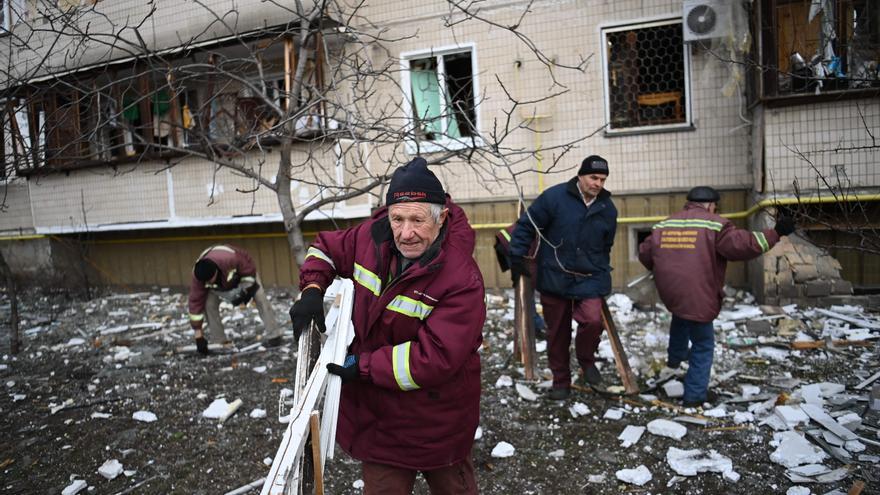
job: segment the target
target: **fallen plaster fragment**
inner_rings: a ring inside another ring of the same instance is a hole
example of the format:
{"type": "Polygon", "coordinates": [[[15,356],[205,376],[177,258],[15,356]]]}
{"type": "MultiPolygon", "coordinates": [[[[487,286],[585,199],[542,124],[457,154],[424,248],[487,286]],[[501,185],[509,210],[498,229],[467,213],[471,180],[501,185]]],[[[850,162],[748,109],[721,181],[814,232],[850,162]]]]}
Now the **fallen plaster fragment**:
{"type": "Polygon", "coordinates": [[[851,412],[837,418],[836,419],[837,423],[851,431],[854,431],[860,428],[862,423],[862,418],[856,413],[851,412]]]}
{"type": "Polygon", "coordinates": [[[146,423],[157,421],[157,417],[154,413],[147,411],[138,411],[132,414],[132,419],[143,422],[148,422],[146,423]]]}
{"type": "Polygon", "coordinates": [[[848,451],[853,453],[857,453],[862,452],[866,449],[866,446],[861,442],[857,440],[851,440],[845,442],[844,448],[848,451]]]}
{"type": "Polygon", "coordinates": [[[494,447],[491,453],[492,457],[500,458],[504,458],[513,456],[515,452],[514,446],[506,442],[501,441],[494,447]]]}
{"type": "Polygon", "coordinates": [[[727,416],[726,406],[721,405],[712,409],[707,410],[703,412],[703,416],[714,418],[723,418],[727,416]]]}
{"type": "Polygon", "coordinates": [[[21,401],[26,399],[26,394],[12,394],[13,403],[14,402],[16,402],[21,401]]]}
{"type": "Polygon", "coordinates": [[[681,415],[683,416],[678,416],[673,418],[673,420],[680,423],[684,423],[693,424],[701,426],[706,426],[710,423],[708,420],[691,416],[681,415]]]}
{"type": "Polygon", "coordinates": [[[823,439],[831,445],[838,447],[842,447],[845,443],[845,441],[836,435],[831,432],[827,430],[820,430],[822,435],[823,439]]]}
{"type": "Polygon", "coordinates": [[[475,432],[474,437],[474,441],[482,439],[483,431],[481,426],[478,426],[475,432]]]}
{"type": "Polygon", "coordinates": [[[112,414],[107,413],[95,412],[93,413],[89,416],[93,419],[108,419],[112,417],[112,414]]]}
{"type": "Polygon", "coordinates": [[[786,491],[786,495],[811,495],[811,492],[809,488],[800,486],[793,486],[786,491]]]}
{"type": "Polygon", "coordinates": [[[508,387],[513,386],[513,380],[510,376],[506,375],[500,375],[495,384],[496,388],[508,387]]]}
{"type": "Polygon", "coordinates": [[[534,392],[527,386],[520,383],[515,383],[515,389],[518,395],[523,399],[529,401],[537,401],[538,395],[534,392]]]}
{"type": "Polygon", "coordinates": [[[774,407],[774,414],[784,421],[791,429],[801,423],[809,423],[809,417],[801,408],[784,405],[774,407]]]}
{"type": "Polygon", "coordinates": [[[759,395],[761,391],[761,388],[755,385],[743,384],[745,385],[741,385],[742,394],[743,398],[748,398],[759,395]]]}
{"type": "Polygon", "coordinates": [[[758,356],[762,357],[776,361],[785,361],[789,359],[789,351],[773,347],[759,347],[756,352],[758,356]]]}
{"type": "Polygon", "coordinates": [[[673,447],[670,447],[667,452],[666,457],[668,463],[673,470],[678,474],[684,476],[694,476],[702,472],[717,472],[722,473],[734,470],[732,460],[711,449],[707,455],[704,451],[698,449],[684,450],[673,447]]]}
{"type": "Polygon", "coordinates": [[[203,411],[202,416],[209,419],[218,419],[222,417],[228,409],[230,405],[225,398],[220,398],[214,400],[207,409],[203,411]]]}
{"type": "Polygon", "coordinates": [[[614,408],[610,408],[603,414],[603,419],[620,420],[623,416],[623,410],[614,408]]]}
{"type": "Polygon", "coordinates": [[[589,415],[591,411],[587,405],[579,402],[577,402],[570,407],[569,410],[573,418],[577,418],[579,416],[584,416],[589,415]]]}
{"type": "Polygon", "coordinates": [[[237,399],[231,403],[230,403],[227,409],[219,419],[219,421],[222,425],[228,418],[235,414],[235,412],[239,409],[243,402],[242,399],[237,399]]]}
{"type": "Polygon", "coordinates": [[[837,422],[820,407],[809,404],[801,404],[801,410],[812,419],[844,440],[854,440],[859,439],[857,435],[848,429],[842,426],[837,422]]]}
{"type": "Polygon", "coordinates": [[[642,486],[652,479],[652,474],[645,465],[641,465],[634,469],[624,469],[616,471],[615,476],[620,480],[624,482],[634,484],[638,486],[642,486]]]}
{"type": "Polygon", "coordinates": [[[267,366],[259,366],[253,368],[253,371],[261,374],[266,372],[267,370],[267,366]]]}
{"type": "Polygon", "coordinates": [[[668,481],[666,485],[667,487],[671,487],[676,484],[687,479],[687,478],[683,476],[675,475],[668,481]]]}
{"type": "Polygon", "coordinates": [[[653,420],[647,424],[648,431],[655,435],[662,436],[679,440],[685,436],[687,432],[687,428],[679,423],[661,418],[653,420]]]}
{"type": "Polygon", "coordinates": [[[87,482],[84,480],[73,480],[70,485],[64,488],[61,495],[74,495],[78,493],[87,487],[87,482]]]}
{"type": "Polygon", "coordinates": [[[549,453],[548,456],[552,458],[559,459],[563,457],[564,457],[565,453],[564,449],[558,449],[549,453]]]}
{"type": "Polygon", "coordinates": [[[773,441],[777,446],[776,450],[770,454],[770,460],[789,468],[793,468],[804,464],[813,463],[819,463],[827,457],[824,451],[815,446],[804,438],[800,433],[792,431],[785,431],[787,432],[775,433],[773,441]]]}
{"type": "Polygon", "coordinates": [[[858,459],[860,462],[879,463],[880,463],[880,456],[861,454],[863,455],[859,455],[858,459]]]}
{"type": "Polygon", "coordinates": [[[364,483],[363,480],[359,479],[357,480],[356,480],[352,483],[352,487],[356,489],[360,489],[364,487],[364,483]]]}
{"type": "Polygon", "coordinates": [[[816,477],[816,481],[820,483],[833,483],[844,479],[851,474],[847,468],[843,467],[844,468],[839,468],[829,472],[816,477]]]}
{"type": "Polygon", "coordinates": [[[664,391],[668,397],[673,398],[678,398],[683,396],[684,390],[683,383],[677,380],[671,380],[663,384],[664,391]]]}
{"type": "Polygon", "coordinates": [[[627,425],[623,431],[617,438],[622,441],[621,446],[623,448],[630,447],[638,442],[646,429],[645,427],[639,426],[627,425]]]}
{"type": "Polygon", "coordinates": [[[753,414],[749,412],[745,412],[737,411],[734,415],[733,420],[735,424],[740,425],[738,424],[749,423],[754,422],[755,419],[753,414]]]}
{"type": "Polygon", "coordinates": [[[789,469],[788,471],[801,476],[810,477],[826,473],[830,471],[830,468],[822,464],[809,464],[800,466],[789,469]]]}
{"type": "Polygon", "coordinates": [[[880,330],[880,324],[874,323],[870,321],[863,319],[850,317],[839,313],[821,308],[816,308],[815,311],[832,318],[847,322],[857,326],[867,328],[873,330],[880,330]]]}
{"type": "Polygon", "coordinates": [[[605,474],[592,474],[588,476],[588,482],[591,483],[604,483],[606,478],[605,474]]]}
{"type": "Polygon", "coordinates": [[[726,471],[722,473],[723,478],[728,481],[734,483],[738,482],[741,477],[741,476],[738,472],[731,470],[730,471],[726,471]]]}
{"type": "Polygon", "coordinates": [[[99,467],[97,471],[100,475],[109,480],[113,480],[120,474],[123,472],[123,465],[116,459],[107,460],[107,461],[99,467]]]}
{"type": "Polygon", "coordinates": [[[254,408],[249,414],[249,417],[252,418],[256,419],[265,418],[267,415],[266,410],[258,408],[254,408]]]}

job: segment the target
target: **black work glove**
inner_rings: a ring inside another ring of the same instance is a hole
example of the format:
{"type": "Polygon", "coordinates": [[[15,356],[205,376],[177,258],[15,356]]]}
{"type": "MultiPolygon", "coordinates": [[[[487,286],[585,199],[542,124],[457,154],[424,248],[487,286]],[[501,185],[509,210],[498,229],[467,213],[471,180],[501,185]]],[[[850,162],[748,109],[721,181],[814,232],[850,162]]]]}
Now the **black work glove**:
{"type": "Polygon", "coordinates": [[[796,227],[795,222],[793,218],[787,215],[782,214],[778,216],[776,220],[776,224],[774,228],[778,235],[783,236],[787,236],[794,232],[796,227]]]}
{"type": "Polygon", "coordinates": [[[324,333],[326,330],[324,317],[323,294],[320,289],[312,287],[302,292],[299,300],[295,302],[289,312],[292,323],[295,339],[298,339],[304,330],[308,328],[309,324],[314,321],[320,332],[324,333]]]}
{"type": "Polygon", "coordinates": [[[521,276],[530,277],[531,275],[527,266],[524,259],[520,257],[511,257],[510,268],[512,281],[515,285],[518,281],[521,276]]]}
{"type": "Polygon", "coordinates": [[[196,348],[198,353],[204,355],[208,355],[209,353],[208,344],[207,340],[203,337],[198,337],[195,339],[196,343],[196,348]]]}
{"type": "Polygon", "coordinates": [[[348,355],[345,360],[344,364],[340,366],[334,363],[328,363],[327,368],[330,373],[340,376],[342,380],[343,384],[355,381],[359,378],[359,365],[358,367],[359,358],[355,355],[348,355]]]}
{"type": "Polygon", "coordinates": [[[259,284],[255,283],[247,289],[243,291],[239,296],[231,301],[231,304],[234,306],[247,305],[254,296],[259,288],[259,284]]]}

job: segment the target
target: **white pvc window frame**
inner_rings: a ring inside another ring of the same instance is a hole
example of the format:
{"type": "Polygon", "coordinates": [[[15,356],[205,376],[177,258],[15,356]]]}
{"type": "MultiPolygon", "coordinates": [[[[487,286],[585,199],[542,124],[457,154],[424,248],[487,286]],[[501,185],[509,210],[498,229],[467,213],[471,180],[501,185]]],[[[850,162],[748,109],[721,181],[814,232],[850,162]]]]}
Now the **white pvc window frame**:
{"type": "Polygon", "coordinates": [[[602,62],[604,111],[606,127],[604,131],[606,136],[626,135],[684,130],[693,130],[692,95],[690,65],[690,58],[691,54],[690,45],[686,43],[682,44],[683,57],[685,120],[681,123],[652,125],[614,129],[610,129],[611,117],[610,92],[609,81],[610,76],[607,43],[607,34],[609,33],[676,24],[682,25],[683,20],[680,15],[667,15],[663,16],[638,19],[620,23],[603,23],[598,26],[599,32],[601,58],[602,62]]]}
{"type": "Polygon", "coordinates": [[[412,106],[412,95],[410,71],[412,61],[434,57],[437,63],[437,74],[440,88],[446,88],[445,75],[444,56],[461,53],[469,53],[471,60],[471,70],[472,92],[475,120],[473,137],[451,138],[445,135],[448,128],[447,117],[448,113],[445,98],[441,98],[441,124],[444,134],[441,139],[433,140],[410,140],[406,143],[407,151],[412,154],[418,152],[422,153],[464,149],[474,146],[480,147],[484,144],[480,136],[481,123],[480,110],[480,92],[478,62],[477,57],[476,44],[472,42],[455,45],[451,45],[421,50],[404,52],[400,54],[401,73],[401,85],[404,92],[403,110],[408,121],[409,130],[414,131],[416,123],[412,106]]]}

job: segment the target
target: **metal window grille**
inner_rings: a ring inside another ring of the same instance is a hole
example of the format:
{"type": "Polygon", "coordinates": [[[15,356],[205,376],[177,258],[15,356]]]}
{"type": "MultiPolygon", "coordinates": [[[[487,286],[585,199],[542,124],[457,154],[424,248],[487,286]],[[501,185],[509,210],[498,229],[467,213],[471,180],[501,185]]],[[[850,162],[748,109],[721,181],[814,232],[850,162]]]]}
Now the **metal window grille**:
{"type": "Polygon", "coordinates": [[[615,130],[681,124],[687,121],[687,110],[685,49],[680,21],[670,24],[639,26],[611,29],[603,31],[606,50],[607,100],[609,119],[609,130],[615,130]]]}

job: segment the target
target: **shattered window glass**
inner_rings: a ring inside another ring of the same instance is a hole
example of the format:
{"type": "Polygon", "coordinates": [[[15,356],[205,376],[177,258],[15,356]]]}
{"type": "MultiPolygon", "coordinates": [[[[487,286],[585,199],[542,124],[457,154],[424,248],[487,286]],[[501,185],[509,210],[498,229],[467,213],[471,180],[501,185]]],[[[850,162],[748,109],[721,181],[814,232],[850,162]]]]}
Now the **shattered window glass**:
{"type": "Polygon", "coordinates": [[[764,16],[771,21],[763,23],[765,45],[776,47],[764,51],[764,67],[779,69],[765,72],[765,96],[796,94],[819,94],[824,92],[879,88],[878,67],[880,60],[880,3],[875,0],[772,0],[765,3],[764,16]]]}
{"type": "Polygon", "coordinates": [[[664,23],[610,28],[603,30],[603,38],[605,46],[608,124],[610,130],[673,125],[687,123],[686,48],[682,38],[681,21],[669,21],[664,23]]]}
{"type": "Polygon", "coordinates": [[[447,137],[457,139],[474,136],[475,130],[476,116],[473,85],[473,70],[471,52],[455,53],[409,60],[410,92],[412,115],[416,134],[421,140],[434,141],[447,137]]]}

